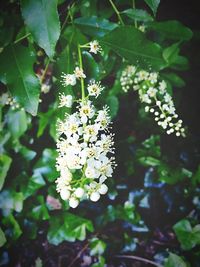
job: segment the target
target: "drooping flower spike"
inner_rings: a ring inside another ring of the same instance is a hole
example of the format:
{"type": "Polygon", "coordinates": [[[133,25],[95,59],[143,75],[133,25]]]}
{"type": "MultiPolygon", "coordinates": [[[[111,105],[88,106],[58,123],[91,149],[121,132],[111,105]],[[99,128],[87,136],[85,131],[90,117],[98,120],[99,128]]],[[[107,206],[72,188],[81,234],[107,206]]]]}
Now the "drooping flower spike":
{"type": "Polygon", "coordinates": [[[154,72],[148,72],[144,70],[139,70],[134,66],[130,65],[125,68],[121,75],[120,81],[121,83],[122,89],[124,92],[128,92],[131,89],[138,91],[139,97],[142,103],[145,103],[145,111],[154,114],[155,120],[159,126],[166,130],[166,133],[169,134],[175,133],[177,136],[181,136],[185,137],[185,130],[182,125],[183,121],[178,118],[173,100],[171,96],[167,90],[167,85],[165,81],[160,79],[158,73],[154,72]]]}
{"type": "MultiPolygon", "coordinates": [[[[80,201],[84,199],[89,199],[92,201],[99,201],[100,195],[107,194],[108,188],[105,183],[107,179],[112,176],[115,166],[113,134],[110,133],[110,126],[111,120],[109,114],[109,108],[106,106],[99,110],[96,109],[90,97],[98,97],[104,88],[101,84],[102,83],[91,80],[87,86],[88,93],[87,97],[83,96],[76,105],[76,111],[71,114],[66,114],[64,120],[59,120],[57,126],[57,132],[58,136],[57,143],[57,147],[58,155],[56,163],[56,167],[60,175],[56,180],[57,186],[57,190],[60,194],[61,198],[68,201],[70,207],[75,208],[79,205],[80,201]]],[[[74,74],[63,74],[62,77],[64,86],[75,85],[78,80],[85,79],[86,77],[81,66],[75,69],[74,74]]],[[[58,107],[71,107],[73,103],[73,99],[71,95],[60,94],[59,98],[60,102],[58,107]]]]}

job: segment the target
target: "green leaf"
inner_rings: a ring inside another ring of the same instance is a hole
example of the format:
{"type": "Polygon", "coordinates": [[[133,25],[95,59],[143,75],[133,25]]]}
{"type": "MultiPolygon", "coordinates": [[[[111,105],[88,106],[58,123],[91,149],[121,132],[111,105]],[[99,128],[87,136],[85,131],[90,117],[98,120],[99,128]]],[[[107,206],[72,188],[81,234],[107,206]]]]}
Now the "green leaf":
{"type": "Polygon", "coordinates": [[[156,15],[157,10],[160,3],[160,0],[144,0],[146,3],[150,8],[153,12],[154,16],[156,15]]]}
{"type": "Polygon", "coordinates": [[[55,166],[56,162],[56,158],[57,154],[56,150],[50,149],[45,149],[42,154],[42,156],[40,160],[38,160],[38,161],[34,167],[34,173],[38,173],[45,177],[49,182],[53,182],[58,177],[58,173],[56,170],[55,166]]]}
{"type": "Polygon", "coordinates": [[[136,21],[146,22],[153,21],[152,15],[151,17],[145,10],[137,9],[128,9],[122,12],[122,14],[124,14],[128,17],[136,21]]]}
{"type": "Polygon", "coordinates": [[[19,224],[13,215],[13,214],[8,215],[10,216],[4,217],[2,221],[4,225],[9,226],[9,229],[7,231],[9,234],[9,238],[10,236],[12,240],[16,240],[21,236],[22,232],[22,231],[19,224]]]}
{"type": "Polygon", "coordinates": [[[42,187],[46,184],[42,176],[39,172],[35,172],[30,179],[24,193],[24,197],[26,198],[30,196],[35,193],[38,189],[42,187]]]}
{"type": "Polygon", "coordinates": [[[57,42],[60,35],[60,25],[59,18],[57,10],[57,0],[21,0],[21,7],[22,15],[27,26],[37,44],[44,49],[47,55],[51,58],[54,56],[55,48],[57,42]]]}
{"type": "Polygon", "coordinates": [[[163,73],[162,76],[170,82],[171,82],[172,86],[179,87],[183,87],[185,86],[185,82],[181,77],[174,73],[163,73]]]}
{"type": "Polygon", "coordinates": [[[189,250],[193,248],[196,244],[196,241],[194,236],[193,233],[192,227],[189,221],[185,219],[183,219],[174,225],[173,228],[180,243],[181,243],[181,247],[185,250],[189,250]]]}
{"type": "Polygon", "coordinates": [[[18,192],[3,190],[0,194],[0,207],[2,210],[3,215],[6,216],[10,214],[12,210],[15,210],[17,212],[21,212],[23,208],[23,196],[22,192],[18,192]]]}
{"type": "Polygon", "coordinates": [[[119,109],[119,101],[117,97],[113,95],[114,96],[109,96],[106,98],[106,102],[110,109],[110,112],[109,113],[111,117],[111,119],[115,118],[117,115],[117,113],[119,109]]]}
{"type": "Polygon", "coordinates": [[[4,154],[0,155],[0,190],[1,190],[4,184],[6,176],[11,164],[12,160],[10,157],[4,154]]]}
{"type": "Polygon", "coordinates": [[[19,45],[14,46],[10,46],[6,47],[0,55],[0,80],[7,85],[12,95],[19,104],[24,107],[26,111],[33,115],[37,114],[38,105],[39,101],[39,95],[40,87],[39,82],[33,71],[33,65],[35,62],[35,58],[32,52],[26,47],[19,45]]]}
{"type": "Polygon", "coordinates": [[[75,25],[76,25],[86,34],[90,36],[98,37],[102,37],[109,32],[118,27],[119,26],[115,23],[109,22],[108,20],[94,16],[90,17],[84,17],[78,18],[74,20],[75,25]]]}
{"type": "Polygon", "coordinates": [[[173,253],[170,253],[170,254],[166,262],[165,263],[164,267],[188,267],[188,266],[181,257],[173,253]]]}
{"type": "Polygon", "coordinates": [[[83,63],[85,67],[85,70],[84,68],[86,75],[86,77],[90,77],[90,79],[93,79],[98,81],[100,73],[100,71],[98,63],[96,62],[91,54],[85,51],[84,53],[83,51],[83,63]]]}
{"type": "Polygon", "coordinates": [[[4,233],[1,228],[0,226],[0,247],[2,247],[6,242],[6,238],[4,233]]]}
{"type": "Polygon", "coordinates": [[[22,136],[27,129],[27,118],[26,114],[24,110],[14,111],[10,109],[8,113],[7,114],[7,120],[8,128],[11,134],[14,139],[17,139],[22,136]]]}
{"type": "Polygon", "coordinates": [[[102,267],[106,266],[105,263],[105,258],[101,256],[98,257],[98,262],[95,263],[90,266],[92,267],[102,267]]]}
{"type": "Polygon", "coordinates": [[[176,62],[180,49],[179,48],[179,43],[176,43],[172,45],[171,46],[164,49],[163,53],[163,57],[166,61],[168,64],[168,66],[172,65],[175,61],[176,62]]]}
{"type": "Polygon", "coordinates": [[[62,35],[69,43],[69,44],[72,43],[76,46],[78,45],[76,44],[82,44],[82,45],[87,43],[88,41],[87,39],[77,27],[74,26],[76,25],[71,25],[73,26],[68,26],[65,31],[64,31],[62,35]]]}
{"type": "Polygon", "coordinates": [[[39,205],[35,205],[31,212],[31,217],[35,219],[36,220],[49,220],[50,217],[48,211],[46,204],[44,200],[44,196],[41,196],[41,195],[37,197],[37,202],[38,200],[39,205]]]}
{"type": "Polygon", "coordinates": [[[49,123],[51,123],[51,120],[52,116],[54,113],[55,112],[54,109],[49,109],[49,111],[45,113],[40,113],[38,114],[39,118],[39,125],[37,135],[37,137],[40,137],[43,133],[49,123]]]}
{"type": "Polygon", "coordinates": [[[142,157],[138,159],[141,164],[145,166],[159,166],[160,164],[160,160],[157,159],[150,156],[146,156],[148,157],[142,157]]]}
{"type": "Polygon", "coordinates": [[[101,42],[109,47],[115,52],[121,56],[125,58],[130,62],[134,64],[138,64],[140,67],[148,69],[151,67],[156,70],[159,70],[165,67],[166,65],[162,56],[162,50],[159,45],[148,40],[143,33],[131,26],[123,26],[114,30],[108,34],[103,38],[102,38],[101,42]]]}
{"type": "Polygon", "coordinates": [[[169,21],[159,22],[154,22],[150,23],[148,27],[151,29],[152,29],[159,33],[163,36],[168,39],[183,41],[183,40],[187,41],[191,39],[193,34],[191,30],[179,22],[180,21],[173,20],[169,21]]]}
{"type": "Polygon", "coordinates": [[[68,212],[65,212],[65,213],[55,217],[52,216],[50,220],[50,228],[49,228],[47,237],[49,242],[52,244],[57,245],[64,241],[68,241],[73,242],[77,239],[83,241],[86,237],[86,230],[90,231],[91,233],[94,229],[93,228],[92,222],[88,220],[75,215],[68,212]]]}
{"type": "Polygon", "coordinates": [[[94,238],[90,240],[90,255],[93,256],[98,255],[102,255],[104,252],[106,247],[106,243],[101,240],[97,238],[94,238]]]}

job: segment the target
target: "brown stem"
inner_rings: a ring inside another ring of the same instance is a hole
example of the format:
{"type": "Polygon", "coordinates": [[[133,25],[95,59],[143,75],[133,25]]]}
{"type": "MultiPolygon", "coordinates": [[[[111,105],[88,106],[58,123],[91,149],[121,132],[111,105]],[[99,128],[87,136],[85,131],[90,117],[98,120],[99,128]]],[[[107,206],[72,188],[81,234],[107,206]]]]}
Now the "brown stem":
{"type": "Polygon", "coordinates": [[[136,256],[122,255],[117,255],[114,257],[119,258],[131,259],[144,262],[158,267],[163,267],[163,266],[153,261],[149,260],[148,259],[136,256]]]}
{"type": "Polygon", "coordinates": [[[88,242],[77,255],[72,261],[69,265],[68,267],[72,267],[75,262],[79,259],[84,251],[88,248],[89,244],[88,242]]]}

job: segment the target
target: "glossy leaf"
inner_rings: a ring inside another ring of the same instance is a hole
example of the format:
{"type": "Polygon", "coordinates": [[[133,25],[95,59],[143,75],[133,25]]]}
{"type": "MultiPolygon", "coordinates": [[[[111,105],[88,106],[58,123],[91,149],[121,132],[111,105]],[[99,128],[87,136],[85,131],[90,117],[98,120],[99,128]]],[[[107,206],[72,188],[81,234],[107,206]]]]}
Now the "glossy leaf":
{"type": "Polygon", "coordinates": [[[7,117],[8,128],[10,132],[14,139],[17,139],[23,135],[23,134],[27,129],[27,118],[26,114],[24,110],[15,111],[9,110],[8,115],[7,113],[8,119],[7,117]]]}
{"type": "Polygon", "coordinates": [[[31,217],[35,219],[36,220],[48,220],[50,218],[46,204],[44,198],[44,196],[38,196],[37,199],[38,205],[36,204],[32,210],[31,213],[31,217]]]}
{"type": "Polygon", "coordinates": [[[112,96],[108,96],[106,99],[106,102],[109,107],[110,111],[109,113],[111,117],[111,119],[115,118],[117,115],[117,113],[119,109],[119,101],[117,97],[113,95],[112,96]]]}
{"type": "Polygon", "coordinates": [[[1,61],[0,70],[0,81],[7,85],[12,95],[21,106],[25,108],[26,111],[33,115],[37,114],[38,105],[39,101],[39,93],[40,87],[39,82],[33,71],[33,65],[35,61],[34,54],[28,48],[21,45],[14,46],[9,46],[3,50],[0,54],[0,63],[1,61]]]}
{"type": "Polygon", "coordinates": [[[170,254],[166,262],[165,263],[164,267],[188,267],[188,266],[181,257],[173,253],[170,253],[170,254]]]}
{"type": "Polygon", "coordinates": [[[153,19],[145,10],[137,9],[128,9],[122,12],[122,14],[124,14],[128,17],[136,21],[146,22],[153,21],[153,19]]]}
{"type": "Polygon", "coordinates": [[[21,7],[22,15],[24,19],[26,25],[33,36],[38,45],[44,49],[47,55],[51,58],[54,56],[55,48],[57,42],[60,34],[60,25],[59,18],[57,10],[57,0],[21,0],[21,7]]]}
{"type": "Polygon", "coordinates": [[[145,166],[159,166],[160,164],[160,160],[157,159],[150,156],[146,156],[148,157],[142,157],[138,159],[141,164],[145,166]]]}
{"type": "Polygon", "coordinates": [[[183,219],[174,225],[173,228],[176,234],[178,239],[181,244],[181,247],[185,250],[189,250],[191,249],[198,244],[200,244],[200,225],[196,225],[193,229],[189,221],[185,219],[183,219]]]}
{"type": "Polygon", "coordinates": [[[160,3],[160,0],[144,0],[146,3],[150,8],[153,12],[154,16],[156,15],[157,10],[160,3]]]}
{"type": "Polygon", "coordinates": [[[25,191],[24,194],[25,198],[30,196],[35,193],[38,189],[42,187],[46,184],[42,176],[39,172],[35,172],[30,179],[27,186],[25,191]]]}
{"type": "Polygon", "coordinates": [[[2,247],[6,242],[6,238],[4,233],[2,229],[0,227],[0,247],[2,247]]]}
{"type": "Polygon", "coordinates": [[[154,22],[150,23],[149,28],[154,30],[159,33],[163,36],[168,39],[176,40],[181,41],[179,40],[184,40],[186,41],[191,39],[193,34],[191,30],[178,21],[174,20],[170,20],[172,21],[156,22],[154,22]]]}
{"type": "Polygon", "coordinates": [[[159,70],[165,67],[166,64],[162,56],[162,50],[159,45],[148,40],[143,33],[133,27],[129,26],[124,26],[116,29],[111,32],[104,37],[101,41],[103,44],[111,48],[115,52],[126,59],[131,63],[136,64],[143,68],[149,69],[151,67],[156,70],[159,70]]]}
{"type": "Polygon", "coordinates": [[[175,73],[171,72],[169,73],[165,73],[161,75],[166,79],[170,81],[168,82],[171,82],[172,86],[178,87],[182,87],[185,86],[185,81],[179,76],[175,73]]]}
{"type": "Polygon", "coordinates": [[[0,190],[1,190],[4,184],[6,176],[7,176],[7,173],[10,167],[12,160],[10,157],[4,154],[0,155],[0,190]]]}
{"type": "Polygon", "coordinates": [[[51,149],[45,149],[42,154],[42,156],[38,161],[34,167],[34,173],[38,173],[45,177],[49,182],[53,182],[58,176],[58,172],[57,172],[55,167],[56,159],[57,154],[55,150],[51,149]]]}
{"type": "Polygon", "coordinates": [[[106,19],[97,17],[95,16],[91,16],[93,17],[84,17],[78,18],[74,20],[75,25],[77,25],[85,34],[96,37],[102,37],[107,33],[118,27],[119,26],[115,23],[110,22],[106,19]]]}
{"type": "Polygon", "coordinates": [[[85,70],[84,68],[86,75],[86,77],[90,77],[90,79],[93,79],[98,81],[99,79],[100,71],[99,66],[98,64],[90,53],[86,52],[84,52],[83,55],[83,63],[85,67],[85,70]]]}
{"type": "Polygon", "coordinates": [[[13,239],[11,240],[16,240],[21,236],[22,232],[21,228],[18,222],[13,215],[14,214],[11,214],[6,217],[4,217],[2,221],[4,225],[5,225],[10,228],[7,231],[8,235],[9,233],[9,238],[13,239]]]}
{"type": "Polygon", "coordinates": [[[92,222],[88,220],[75,215],[68,212],[66,212],[62,214],[62,215],[54,217],[52,215],[50,222],[50,226],[47,237],[49,242],[52,244],[57,245],[61,243],[63,241],[68,241],[73,242],[77,239],[83,241],[86,237],[86,230],[90,231],[91,232],[93,231],[93,227],[92,222]]]}
{"type": "Polygon", "coordinates": [[[172,45],[171,46],[164,49],[163,54],[164,59],[165,59],[168,64],[168,66],[169,66],[175,62],[176,62],[176,60],[178,56],[180,49],[179,50],[179,45],[180,44],[176,43],[172,45]]]}
{"type": "Polygon", "coordinates": [[[106,243],[101,240],[97,238],[92,238],[94,239],[90,240],[90,254],[91,256],[98,255],[102,255],[104,252],[106,247],[106,243]]]}

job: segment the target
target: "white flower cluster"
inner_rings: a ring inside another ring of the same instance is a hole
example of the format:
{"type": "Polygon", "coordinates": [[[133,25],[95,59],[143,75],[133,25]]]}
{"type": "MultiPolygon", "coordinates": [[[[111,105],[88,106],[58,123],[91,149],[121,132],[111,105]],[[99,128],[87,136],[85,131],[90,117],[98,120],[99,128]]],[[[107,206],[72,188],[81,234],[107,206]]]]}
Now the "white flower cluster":
{"type": "Polygon", "coordinates": [[[70,115],[67,114],[65,120],[58,123],[58,131],[60,136],[57,142],[57,148],[59,155],[57,159],[57,169],[60,173],[60,177],[56,180],[57,184],[57,191],[60,192],[61,198],[65,200],[69,199],[69,205],[73,208],[77,207],[81,198],[86,197],[90,198],[92,201],[96,201],[100,198],[100,194],[105,194],[108,188],[104,183],[108,177],[112,177],[113,169],[115,165],[113,156],[112,158],[107,157],[113,153],[113,135],[108,133],[108,127],[110,123],[110,118],[108,114],[108,108],[104,107],[102,110],[96,111],[91,101],[86,100],[78,105],[78,111],[70,115]]]}
{"type": "Polygon", "coordinates": [[[0,105],[5,106],[3,105],[7,105],[11,106],[12,111],[13,110],[19,109],[20,107],[19,103],[8,93],[6,92],[7,93],[3,93],[0,97],[0,105]]]}
{"type": "Polygon", "coordinates": [[[144,70],[138,70],[135,66],[131,66],[131,65],[126,67],[121,76],[120,81],[123,91],[126,92],[132,88],[136,91],[138,91],[141,102],[145,103],[145,111],[154,114],[155,120],[159,126],[166,130],[166,133],[169,134],[175,133],[177,136],[181,136],[185,137],[185,130],[182,124],[182,120],[178,119],[178,115],[177,115],[173,100],[171,96],[167,90],[167,83],[163,80],[159,79],[159,74],[155,72],[148,72],[144,70]]]}
{"type": "MultiPolygon", "coordinates": [[[[101,195],[107,193],[108,188],[105,182],[107,178],[112,176],[113,170],[116,164],[113,155],[114,151],[113,144],[113,134],[110,133],[110,119],[108,106],[106,106],[101,110],[96,110],[89,96],[93,96],[97,97],[103,89],[100,82],[91,81],[87,86],[88,92],[88,96],[77,101],[76,112],[69,114],[67,112],[64,120],[58,122],[57,130],[58,134],[57,147],[58,154],[56,166],[57,169],[60,173],[60,177],[56,179],[57,186],[57,190],[63,200],[68,200],[70,207],[75,208],[79,205],[80,201],[88,198],[92,201],[98,201],[101,195]]],[[[72,96],[61,94],[59,107],[71,107],[73,102],[72,96]]],[[[75,75],[75,80],[78,78],[75,71],[74,74],[63,74],[64,81],[65,85],[69,85],[68,79],[69,75],[75,75]]],[[[79,67],[81,79],[86,78],[83,72],[79,67]]]]}

